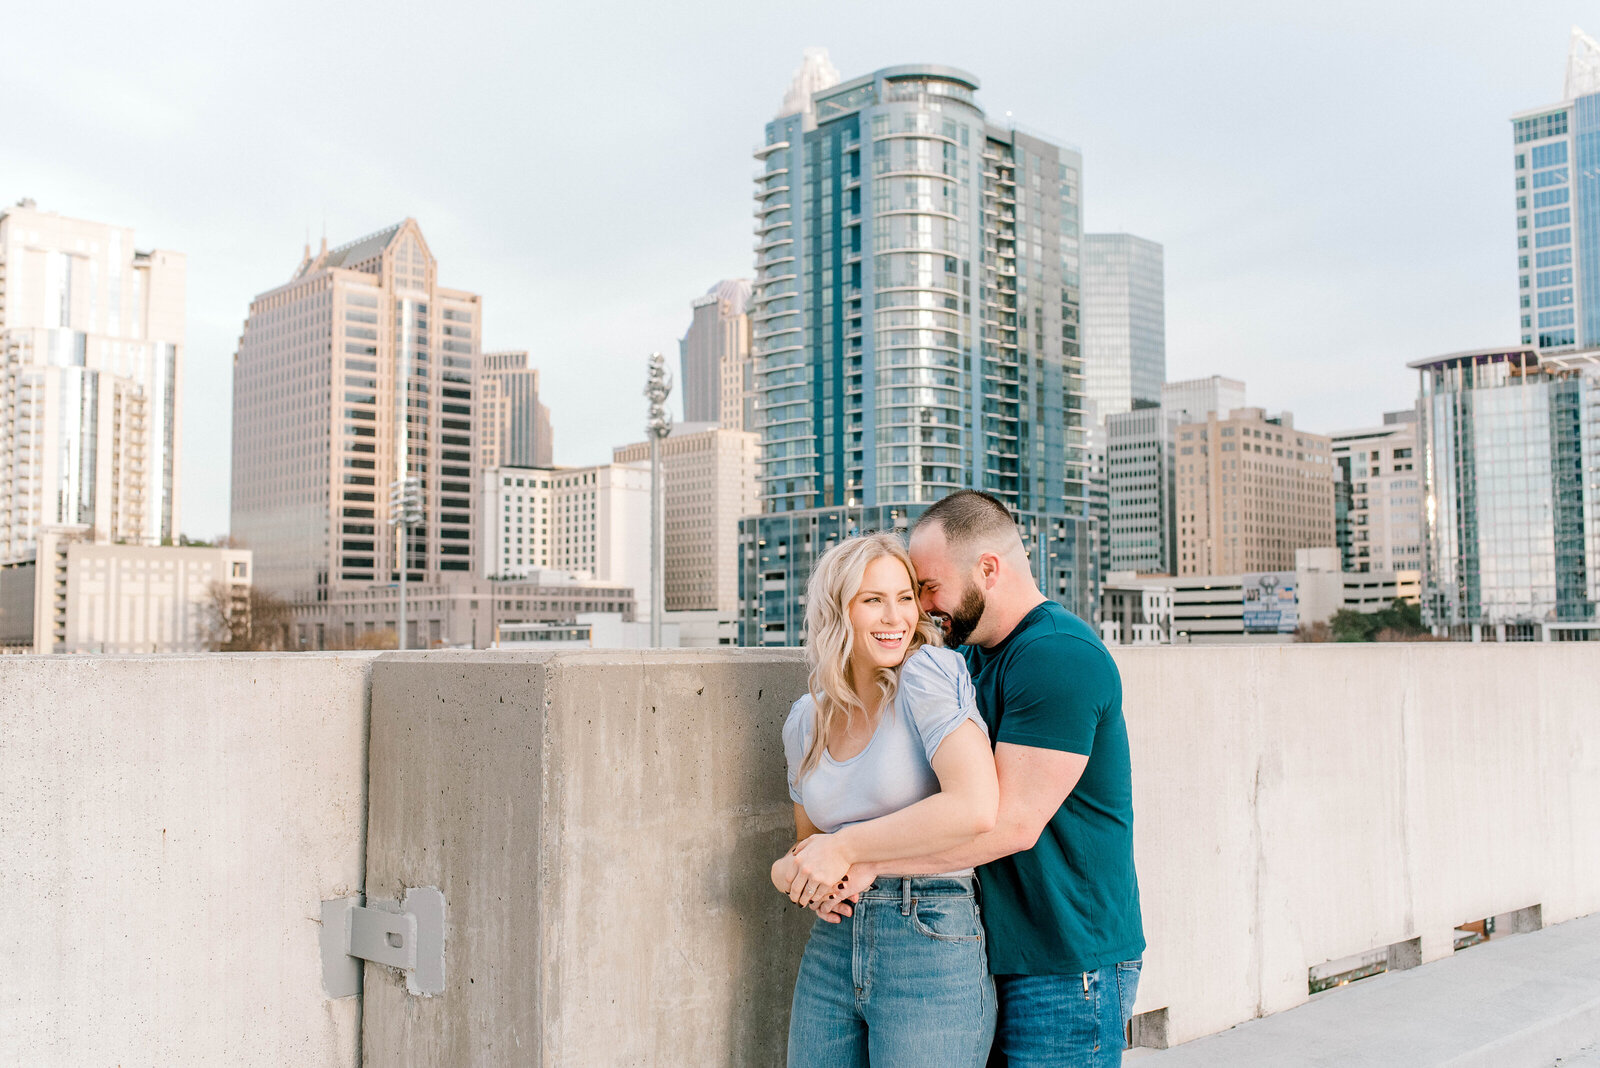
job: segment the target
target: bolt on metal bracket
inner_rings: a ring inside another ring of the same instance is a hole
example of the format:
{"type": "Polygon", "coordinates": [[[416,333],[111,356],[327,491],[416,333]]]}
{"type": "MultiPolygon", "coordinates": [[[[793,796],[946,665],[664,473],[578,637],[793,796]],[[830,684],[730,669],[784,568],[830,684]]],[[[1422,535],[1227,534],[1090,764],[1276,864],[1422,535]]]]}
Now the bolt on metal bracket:
{"type": "Polygon", "coordinates": [[[409,994],[432,997],[444,993],[443,937],[445,904],[441,890],[429,887],[416,887],[407,889],[402,903],[384,899],[364,902],[360,896],[322,901],[320,943],[323,970],[323,983],[329,998],[343,998],[361,993],[364,960],[402,970],[409,994]]]}

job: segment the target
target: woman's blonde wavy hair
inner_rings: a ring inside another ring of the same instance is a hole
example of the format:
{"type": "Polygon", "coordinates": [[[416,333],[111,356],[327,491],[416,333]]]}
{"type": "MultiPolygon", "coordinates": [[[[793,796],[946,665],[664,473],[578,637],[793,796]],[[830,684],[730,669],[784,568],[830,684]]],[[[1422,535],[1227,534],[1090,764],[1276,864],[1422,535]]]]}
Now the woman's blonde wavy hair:
{"type": "MultiPolygon", "coordinates": [[[[797,782],[817,766],[833,735],[857,715],[866,715],[870,709],[851,685],[851,657],[856,637],[849,618],[849,604],[859,591],[867,566],[887,555],[904,564],[914,595],[918,589],[915,569],[905,546],[897,535],[886,532],[848,538],[823,554],[815,566],[807,586],[806,607],[808,690],[814,701],[814,718],[810,741],[796,775],[797,782]]],[[[940,628],[919,608],[917,625],[909,640],[901,666],[923,645],[942,645],[940,628]]],[[[873,708],[887,706],[897,690],[900,668],[881,668],[876,672],[877,700],[873,708]]]]}

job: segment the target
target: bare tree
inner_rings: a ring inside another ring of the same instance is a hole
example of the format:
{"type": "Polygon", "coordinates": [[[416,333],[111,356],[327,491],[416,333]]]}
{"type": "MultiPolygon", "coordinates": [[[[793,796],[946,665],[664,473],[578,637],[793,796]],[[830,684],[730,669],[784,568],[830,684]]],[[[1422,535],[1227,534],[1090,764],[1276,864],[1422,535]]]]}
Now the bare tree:
{"type": "Polygon", "coordinates": [[[329,651],[362,650],[377,650],[394,649],[398,647],[397,632],[393,627],[369,632],[364,631],[356,635],[352,641],[348,641],[332,632],[327,636],[324,648],[329,651]]]}
{"type": "Polygon", "coordinates": [[[292,614],[289,602],[255,585],[245,589],[220,580],[208,584],[202,608],[205,641],[215,651],[261,651],[289,649],[289,630],[292,614]]]}
{"type": "Polygon", "coordinates": [[[1321,621],[1308,624],[1302,624],[1295,630],[1295,642],[1329,642],[1333,640],[1333,635],[1328,623],[1321,621]]]}

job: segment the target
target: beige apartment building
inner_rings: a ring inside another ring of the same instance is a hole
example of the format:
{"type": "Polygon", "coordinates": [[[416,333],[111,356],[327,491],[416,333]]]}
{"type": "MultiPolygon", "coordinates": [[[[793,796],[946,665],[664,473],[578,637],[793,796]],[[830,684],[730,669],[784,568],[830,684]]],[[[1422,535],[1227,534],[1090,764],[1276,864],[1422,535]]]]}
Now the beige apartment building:
{"type": "Polygon", "coordinates": [[[21,560],[34,553],[41,529],[57,527],[81,533],[87,540],[156,545],[175,536],[178,504],[186,265],[181,252],[136,250],[132,229],[40,211],[30,199],[0,212],[0,560],[21,560]]]}
{"type": "Polygon", "coordinates": [[[37,533],[37,557],[0,565],[0,650],[11,652],[132,654],[200,652],[212,647],[217,617],[212,609],[214,585],[225,588],[228,603],[247,599],[251,583],[251,553],[231,548],[126,545],[89,541],[85,532],[70,528],[44,528],[37,533]]]}
{"type": "MultiPolygon", "coordinates": [[[[661,443],[665,515],[663,603],[667,612],[712,611],[732,619],[738,613],[739,527],[740,517],[759,512],[759,434],[722,428],[710,424],[678,423],[661,443]]],[[[649,442],[641,442],[613,449],[618,463],[648,463],[649,442]]]]}
{"type": "Polygon", "coordinates": [[[1294,569],[1296,549],[1335,545],[1334,476],[1330,438],[1295,430],[1290,412],[1269,418],[1263,409],[1249,407],[1210,413],[1204,422],[1185,422],[1177,427],[1176,490],[1178,531],[1178,575],[1211,575],[1294,569]]]}
{"type": "Polygon", "coordinates": [[[718,281],[705,295],[693,301],[691,326],[680,343],[681,381],[685,423],[707,422],[732,430],[754,429],[750,372],[751,326],[748,309],[753,283],[747,279],[718,281]]]}
{"type": "Polygon", "coordinates": [[[296,602],[326,599],[330,590],[396,581],[400,572],[400,539],[389,521],[391,485],[406,477],[420,481],[426,522],[413,530],[405,553],[410,582],[432,582],[478,574],[476,365],[481,348],[481,297],[439,285],[437,264],[415,220],[408,220],[334,249],[307,250],[289,281],[254,298],[238,345],[234,370],[232,535],[253,551],[257,583],[296,602]]]}
{"type": "Polygon", "coordinates": [[[549,407],[540,402],[539,371],[532,366],[528,351],[484,352],[479,361],[478,390],[481,453],[480,466],[484,468],[507,467],[553,467],[553,438],[549,407]]]}

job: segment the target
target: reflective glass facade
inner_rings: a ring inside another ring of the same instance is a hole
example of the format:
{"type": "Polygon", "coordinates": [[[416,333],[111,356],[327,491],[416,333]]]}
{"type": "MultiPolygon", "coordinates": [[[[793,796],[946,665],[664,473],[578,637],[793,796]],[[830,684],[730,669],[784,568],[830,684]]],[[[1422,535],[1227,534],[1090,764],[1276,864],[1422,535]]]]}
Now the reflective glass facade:
{"type": "Polygon", "coordinates": [[[1517,214],[1520,335],[1522,343],[1552,352],[1600,346],[1600,92],[1513,119],[1515,190],[1517,214]]]}
{"type": "Polygon", "coordinates": [[[1600,495],[1600,353],[1542,356],[1531,348],[1460,354],[1412,364],[1421,371],[1420,434],[1427,486],[1424,504],[1424,612],[1429,621],[1442,628],[1510,627],[1514,635],[1534,638],[1540,625],[1593,622],[1600,593],[1600,529],[1597,525],[1596,495],[1600,495]]]}
{"type": "Polygon", "coordinates": [[[1164,298],[1164,256],[1161,244],[1128,234],[1086,234],[1083,245],[1083,357],[1087,393],[1096,421],[1104,421],[1110,414],[1129,411],[1138,403],[1159,404],[1166,377],[1164,298]]]}
{"type": "Polygon", "coordinates": [[[794,544],[790,536],[906,525],[930,503],[959,488],[980,487],[1005,502],[1029,531],[1045,531],[1046,588],[1081,613],[1091,604],[1095,570],[1088,557],[1079,302],[1081,157],[1075,150],[987,122],[975,99],[977,79],[949,67],[911,66],[888,68],[814,93],[805,108],[769,123],[756,177],[757,272],[750,304],[756,430],[761,434],[761,514],[742,527],[748,581],[743,591],[746,644],[793,644],[799,640],[796,607],[816,545],[794,544]],[[798,512],[819,513],[803,519],[775,517],[798,512]]]}
{"type": "Polygon", "coordinates": [[[1156,407],[1145,407],[1108,416],[1106,422],[1109,499],[1109,570],[1176,575],[1175,451],[1179,414],[1156,407]]]}

